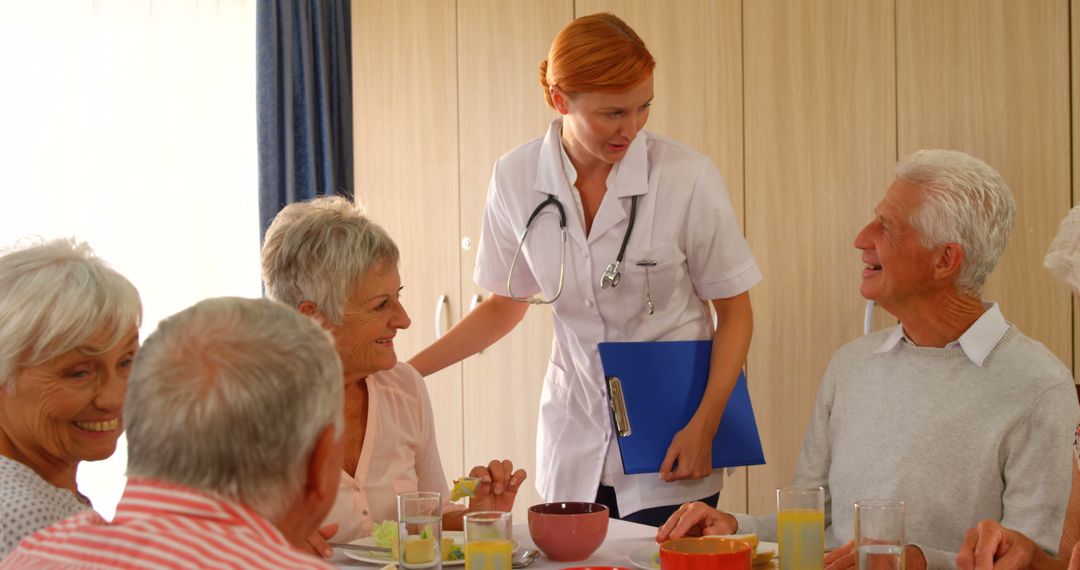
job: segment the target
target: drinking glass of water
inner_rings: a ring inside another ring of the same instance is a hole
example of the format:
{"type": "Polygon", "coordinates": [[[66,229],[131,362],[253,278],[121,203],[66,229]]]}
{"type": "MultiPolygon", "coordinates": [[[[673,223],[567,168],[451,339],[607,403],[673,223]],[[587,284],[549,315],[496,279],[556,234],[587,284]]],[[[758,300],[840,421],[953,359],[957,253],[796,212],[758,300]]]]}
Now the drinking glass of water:
{"type": "Polygon", "coordinates": [[[777,491],[780,570],[819,570],[823,569],[824,547],[824,489],[820,487],[780,487],[777,491]]]}
{"type": "Polygon", "coordinates": [[[905,566],[904,550],[905,546],[905,506],[902,500],[889,499],[859,500],[854,506],[855,536],[858,570],[903,570],[905,566]]]}
{"type": "Polygon", "coordinates": [[[399,567],[410,570],[427,569],[442,569],[441,545],[442,501],[440,492],[409,492],[397,495],[399,531],[399,567]]]}

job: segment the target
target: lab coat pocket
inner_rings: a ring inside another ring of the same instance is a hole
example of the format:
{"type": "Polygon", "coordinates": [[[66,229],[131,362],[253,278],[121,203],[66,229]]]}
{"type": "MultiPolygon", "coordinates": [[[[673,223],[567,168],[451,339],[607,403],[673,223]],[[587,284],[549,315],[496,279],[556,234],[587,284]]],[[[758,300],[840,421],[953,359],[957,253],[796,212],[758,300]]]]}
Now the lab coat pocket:
{"type": "Polygon", "coordinates": [[[673,243],[647,249],[627,248],[624,259],[625,267],[619,289],[623,289],[621,298],[628,310],[648,314],[650,309],[655,313],[663,312],[668,308],[680,277],[685,276],[685,254],[673,243]]]}
{"type": "Polygon", "coordinates": [[[549,360],[549,364],[545,376],[545,384],[552,384],[557,390],[559,395],[565,397],[570,388],[570,377],[564,366],[553,360],[549,360]]]}

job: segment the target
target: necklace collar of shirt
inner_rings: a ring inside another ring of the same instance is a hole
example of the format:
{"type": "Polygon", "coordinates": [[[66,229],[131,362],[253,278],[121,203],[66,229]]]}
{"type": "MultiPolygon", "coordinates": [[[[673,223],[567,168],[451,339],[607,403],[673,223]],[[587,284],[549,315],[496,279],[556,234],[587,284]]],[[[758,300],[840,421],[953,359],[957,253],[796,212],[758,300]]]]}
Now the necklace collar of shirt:
{"type": "MultiPolygon", "coordinates": [[[[562,118],[556,118],[552,122],[547,133],[542,140],[534,190],[544,194],[552,194],[564,201],[569,201],[571,196],[563,193],[568,191],[567,184],[573,187],[577,177],[576,171],[572,167],[567,171],[566,164],[569,160],[563,158],[565,150],[562,146],[561,134],[562,118]]],[[[607,182],[608,189],[620,198],[646,194],[649,190],[650,176],[648,140],[654,136],[642,129],[637,135],[621,160],[617,162],[609,175],[607,182]]]]}
{"type": "MultiPolygon", "coordinates": [[[[1009,324],[1004,318],[997,303],[983,302],[983,306],[986,310],[957,340],[947,344],[945,349],[961,348],[968,359],[980,368],[985,360],[1008,330],[1009,324]]],[[[893,328],[885,340],[874,352],[879,353],[889,352],[903,341],[913,346],[918,346],[904,334],[902,323],[893,328]]]]}

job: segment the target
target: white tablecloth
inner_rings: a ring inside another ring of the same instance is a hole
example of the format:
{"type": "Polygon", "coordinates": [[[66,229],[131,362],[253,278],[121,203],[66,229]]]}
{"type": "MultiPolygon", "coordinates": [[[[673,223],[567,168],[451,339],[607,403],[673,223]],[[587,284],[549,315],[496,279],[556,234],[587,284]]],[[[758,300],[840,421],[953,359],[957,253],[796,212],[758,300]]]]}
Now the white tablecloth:
{"type": "MultiPolygon", "coordinates": [[[[566,568],[580,566],[594,566],[601,565],[634,568],[628,559],[629,553],[646,545],[653,544],[657,528],[618,520],[610,520],[606,540],[588,560],[574,563],[561,563],[549,561],[542,555],[528,568],[538,570],[566,568]]],[[[335,549],[335,553],[330,562],[344,569],[373,569],[377,566],[353,560],[344,555],[339,549],[335,549]]],[[[521,543],[522,547],[535,547],[529,535],[527,524],[522,523],[514,526],[514,537],[521,543]]]]}

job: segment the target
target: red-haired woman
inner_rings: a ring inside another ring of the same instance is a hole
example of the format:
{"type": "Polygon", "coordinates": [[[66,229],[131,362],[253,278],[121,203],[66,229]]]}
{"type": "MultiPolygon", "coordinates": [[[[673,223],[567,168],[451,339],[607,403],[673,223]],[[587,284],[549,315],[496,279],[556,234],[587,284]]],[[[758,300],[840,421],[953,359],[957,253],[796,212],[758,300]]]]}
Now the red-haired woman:
{"type": "Polygon", "coordinates": [[[654,59],[636,32],[612,14],[596,14],[572,20],[556,37],[546,60],[540,64],[540,81],[547,104],[559,114],[544,136],[514,149],[497,161],[490,183],[474,280],[492,294],[449,332],[410,361],[424,376],[480,351],[502,337],[521,321],[530,303],[549,303],[553,309],[555,342],[542,393],[538,439],[537,489],[547,501],[598,501],[608,505],[613,516],[658,526],[683,502],[703,499],[715,505],[722,483],[722,472],[711,468],[711,443],[750,344],[753,319],[748,291],[762,276],[742,234],[718,169],[706,156],[674,141],[643,130],[653,98],[654,59]],[[706,395],[688,424],[673,438],[660,474],[624,475],[609,410],[597,342],[609,341],[709,340],[715,341],[706,395]],[[706,301],[714,306],[718,316],[715,330],[706,301]],[[519,239],[529,229],[519,252],[519,239]]]}

